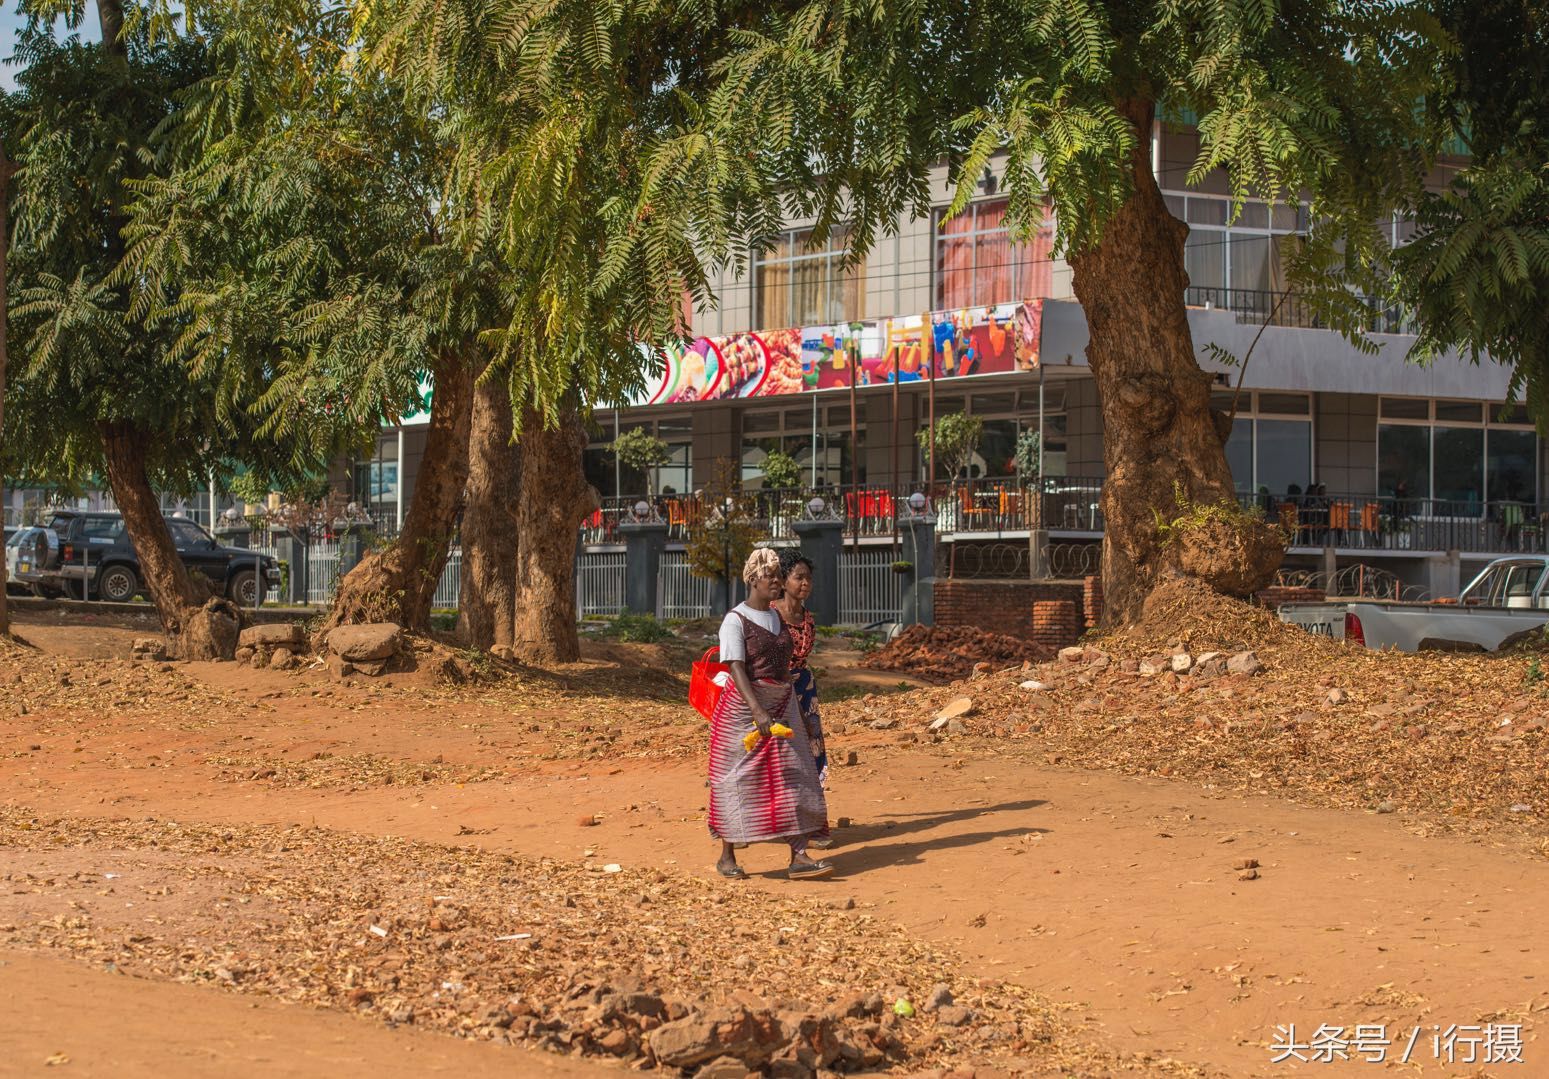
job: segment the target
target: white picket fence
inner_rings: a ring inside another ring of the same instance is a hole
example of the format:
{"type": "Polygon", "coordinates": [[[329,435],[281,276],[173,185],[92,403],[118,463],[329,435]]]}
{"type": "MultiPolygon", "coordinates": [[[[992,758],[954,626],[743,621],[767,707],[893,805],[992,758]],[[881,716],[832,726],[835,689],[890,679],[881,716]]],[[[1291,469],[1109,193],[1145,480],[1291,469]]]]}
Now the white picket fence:
{"type": "Polygon", "coordinates": [[[895,552],[889,547],[846,548],[839,554],[838,565],[839,591],[839,620],[842,625],[861,625],[898,620],[901,608],[903,575],[894,571],[895,552]]]}
{"type": "Polygon", "coordinates": [[[615,616],[624,610],[625,555],[623,551],[582,552],[578,559],[576,578],[576,602],[578,614],[583,617],[595,615],[615,616]]]}
{"type": "Polygon", "coordinates": [[[714,607],[718,582],[691,574],[687,555],[681,551],[667,551],[661,557],[658,580],[657,613],[660,618],[697,618],[709,615],[714,607]]]}

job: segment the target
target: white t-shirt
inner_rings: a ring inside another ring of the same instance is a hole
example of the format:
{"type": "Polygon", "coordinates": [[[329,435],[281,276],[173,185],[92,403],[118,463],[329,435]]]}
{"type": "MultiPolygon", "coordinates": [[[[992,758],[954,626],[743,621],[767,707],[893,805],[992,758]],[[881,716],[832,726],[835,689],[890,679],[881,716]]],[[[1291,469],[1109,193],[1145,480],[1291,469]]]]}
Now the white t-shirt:
{"type": "Polygon", "coordinates": [[[719,631],[719,658],[721,662],[746,661],[745,629],[742,619],[738,617],[739,612],[749,620],[774,634],[779,634],[781,627],[781,620],[778,612],[772,608],[762,611],[755,610],[743,602],[725,616],[719,631]]]}

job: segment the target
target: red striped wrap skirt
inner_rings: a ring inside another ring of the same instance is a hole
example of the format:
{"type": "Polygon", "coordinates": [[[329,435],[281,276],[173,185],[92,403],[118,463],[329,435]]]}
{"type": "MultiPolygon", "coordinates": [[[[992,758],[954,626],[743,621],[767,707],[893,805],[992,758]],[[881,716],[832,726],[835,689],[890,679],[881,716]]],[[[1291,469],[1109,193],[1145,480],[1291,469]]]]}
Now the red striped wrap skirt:
{"type": "Polygon", "coordinates": [[[759,739],[751,753],[744,748],[744,736],[755,729],[750,711],[734,684],[726,688],[710,720],[711,735],[709,759],[710,793],[708,823],[711,835],[728,843],[750,843],[813,834],[827,828],[827,810],[811,747],[790,684],[759,681],[752,686],[761,704],[773,720],[788,725],[794,733],[790,739],[774,737],[759,739]]]}

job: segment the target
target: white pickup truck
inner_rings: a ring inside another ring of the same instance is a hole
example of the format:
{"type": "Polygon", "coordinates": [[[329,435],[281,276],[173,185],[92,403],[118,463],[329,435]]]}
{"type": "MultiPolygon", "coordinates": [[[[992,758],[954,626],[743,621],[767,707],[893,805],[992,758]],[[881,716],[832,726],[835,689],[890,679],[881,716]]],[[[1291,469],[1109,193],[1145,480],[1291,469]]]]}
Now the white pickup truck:
{"type": "Polygon", "coordinates": [[[1413,652],[1425,647],[1466,647],[1473,645],[1490,652],[1497,649],[1510,635],[1549,624],[1549,556],[1518,556],[1494,560],[1463,589],[1455,603],[1409,603],[1343,599],[1320,604],[1289,604],[1278,609],[1280,619],[1321,635],[1350,640],[1374,649],[1391,648],[1413,652]]]}

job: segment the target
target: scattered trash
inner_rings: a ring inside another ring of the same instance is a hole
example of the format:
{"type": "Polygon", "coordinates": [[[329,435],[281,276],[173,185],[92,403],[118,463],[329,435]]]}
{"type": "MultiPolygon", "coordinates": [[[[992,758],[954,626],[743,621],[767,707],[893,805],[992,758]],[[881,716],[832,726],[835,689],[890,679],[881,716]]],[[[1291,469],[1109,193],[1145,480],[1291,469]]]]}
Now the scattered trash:
{"type": "Polygon", "coordinates": [[[602,868],[605,873],[614,874],[622,872],[622,865],[615,863],[609,863],[602,868]]]}
{"type": "Polygon", "coordinates": [[[529,933],[518,933],[498,936],[492,939],[496,942],[506,942],[530,939],[533,934],[529,933]]]}
{"type": "Polygon", "coordinates": [[[369,925],[369,932],[370,932],[379,937],[384,938],[388,936],[388,931],[384,928],[375,924],[369,925]]]}

